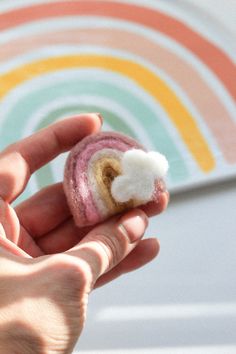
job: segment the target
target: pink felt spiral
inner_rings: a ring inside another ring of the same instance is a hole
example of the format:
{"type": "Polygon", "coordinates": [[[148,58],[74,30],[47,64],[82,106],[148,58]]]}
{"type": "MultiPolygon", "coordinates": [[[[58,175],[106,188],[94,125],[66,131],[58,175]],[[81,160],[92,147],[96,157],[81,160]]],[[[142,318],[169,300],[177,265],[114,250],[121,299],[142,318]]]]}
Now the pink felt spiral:
{"type": "MultiPolygon", "coordinates": [[[[110,216],[143,203],[137,200],[132,199],[125,202],[120,202],[115,200],[111,192],[111,187],[113,182],[116,177],[122,175],[122,159],[125,153],[130,150],[146,151],[144,147],[133,139],[120,133],[108,132],[96,133],[85,138],[76,145],[71,151],[66,161],[64,177],[64,190],[72,213],[77,226],[82,227],[88,225],[94,225],[106,219],[110,216]]],[[[151,200],[158,202],[160,192],[157,187],[153,189],[151,200]]],[[[157,186],[159,181],[155,180],[157,186]]]]}

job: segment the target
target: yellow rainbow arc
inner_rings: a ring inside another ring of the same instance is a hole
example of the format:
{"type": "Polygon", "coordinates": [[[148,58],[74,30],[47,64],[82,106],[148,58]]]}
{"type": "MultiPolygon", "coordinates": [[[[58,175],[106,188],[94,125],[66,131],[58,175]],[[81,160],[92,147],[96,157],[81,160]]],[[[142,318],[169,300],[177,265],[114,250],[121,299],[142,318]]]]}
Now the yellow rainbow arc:
{"type": "Polygon", "coordinates": [[[211,171],[215,166],[214,158],[205,139],[201,133],[193,117],[183,105],[172,90],[166,83],[153,72],[141,65],[130,60],[117,58],[111,56],[95,55],[73,55],[71,56],[61,56],[44,59],[29,63],[0,76],[0,99],[6,95],[19,84],[34,77],[51,72],[65,69],[90,67],[101,68],[119,73],[135,81],[150,94],[160,103],[167,113],[172,122],[177,129],[183,140],[186,145],[201,169],[205,172],[211,171]]]}

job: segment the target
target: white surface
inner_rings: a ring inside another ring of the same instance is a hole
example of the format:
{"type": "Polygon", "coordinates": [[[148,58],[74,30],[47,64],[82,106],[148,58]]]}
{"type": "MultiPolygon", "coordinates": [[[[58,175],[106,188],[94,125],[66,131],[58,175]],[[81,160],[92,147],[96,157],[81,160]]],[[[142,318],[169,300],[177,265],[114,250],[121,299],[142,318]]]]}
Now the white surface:
{"type": "Polygon", "coordinates": [[[108,307],[101,311],[97,316],[97,320],[103,322],[131,321],[138,320],[148,320],[152,319],[156,320],[165,319],[182,319],[204,317],[221,317],[223,316],[236,317],[236,302],[228,303],[204,303],[199,303],[177,304],[164,305],[166,304],[156,305],[150,305],[128,306],[118,306],[108,307]]]}
{"type": "Polygon", "coordinates": [[[235,235],[236,225],[236,181],[193,191],[180,195],[172,196],[168,210],[163,214],[153,219],[148,231],[149,236],[157,235],[161,244],[161,251],[159,257],[149,265],[138,271],[122,277],[118,280],[94,292],[90,298],[89,311],[86,326],[77,348],[83,352],[87,350],[96,353],[116,353],[124,354],[129,349],[139,353],[135,348],[139,348],[140,353],[186,353],[180,348],[189,347],[188,354],[199,353],[203,354],[218,353],[223,354],[236,353],[236,315],[235,310],[236,288],[236,239],[235,235]],[[110,322],[106,316],[110,311],[110,322]],[[168,350],[170,346],[174,351],[168,350]],[[201,351],[200,347],[205,349],[201,351]]]}
{"type": "Polygon", "coordinates": [[[200,8],[204,9],[214,17],[216,18],[223,24],[231,31],[235,34],[236,28],[236,1],[234,0],[227,0],[227,3],[222,0],[189,0],[188,2],[196,5],[200,8]]]}
{"type": "Polygon", "coordinates": [[[191,354],[206,354],[204,353],[211,354],[235,354],[236,346],[224,346],[220,347],[208,346],[203,347],[201,346],[197,348],[193,347],[189,347],[171,348],[158,349],[158,351],[155,349],[146,349],[148,348],[130,350],[126,350],[118,351],[120,350],[104,351],[81,351],[74,353],[77,354],[191,354]]]}

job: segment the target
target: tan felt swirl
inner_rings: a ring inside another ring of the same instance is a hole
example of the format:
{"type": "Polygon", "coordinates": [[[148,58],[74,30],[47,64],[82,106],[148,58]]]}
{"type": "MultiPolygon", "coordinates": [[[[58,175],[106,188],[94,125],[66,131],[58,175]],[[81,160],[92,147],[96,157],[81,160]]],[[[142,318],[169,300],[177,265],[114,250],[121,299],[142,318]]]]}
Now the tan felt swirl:
{"type": "Polygon", "coordinates": [[[97,184],[98,192],[101,198],[104,202],[109,210],[111,214],[119,213],[128,208],[132,208],[134,205],[133,201],[129,201],[128,203],[119,203],[115,201],[111,194],[111,186],[113,179],[122,173],[121,168],[120,161],[114,158],[110,157],[102,157],[95,162],[93,166],[93,171],[97,184]]]}

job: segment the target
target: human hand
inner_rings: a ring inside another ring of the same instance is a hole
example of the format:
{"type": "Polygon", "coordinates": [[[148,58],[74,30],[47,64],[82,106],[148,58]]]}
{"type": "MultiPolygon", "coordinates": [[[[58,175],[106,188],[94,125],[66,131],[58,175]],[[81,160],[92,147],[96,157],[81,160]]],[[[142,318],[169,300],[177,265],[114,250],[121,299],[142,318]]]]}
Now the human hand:
{"type": "Polygon", "coordinates": [[[98,132],[102,123],[96,114],[88,114],[60,121],[19,142],[10,145],[0,155],[0,324],[0,353],[48,354],[71,353],[84,325],[88,296],[91,290],[108,282],[119,276],[142,266],[154,258],[158,253],[159,245],[156,239],[141,240],[147,225],[147,216],[158,214],[166,207],[168,200],[168,193],[163,193],[158,206],[151,203],[140,209],[135,209],[121,216],[116,216],[104,223],[93,228],[89,227],[81,229],[76,227],[67,204],[61,183],[46,187],[14,209],[11,204],[24,189],[32,173],[61,153],[71,149],[79,140],[89,134],[98,132]]]}

